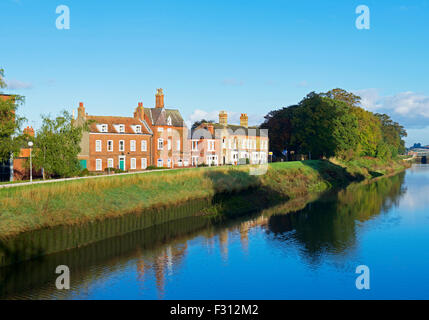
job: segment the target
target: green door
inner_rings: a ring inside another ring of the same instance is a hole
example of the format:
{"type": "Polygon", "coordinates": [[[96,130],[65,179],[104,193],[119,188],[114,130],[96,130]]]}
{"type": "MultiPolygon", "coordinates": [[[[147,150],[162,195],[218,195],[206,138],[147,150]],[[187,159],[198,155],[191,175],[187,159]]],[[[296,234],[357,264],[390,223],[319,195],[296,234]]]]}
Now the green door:
{"type": "Polygon", "coordinates": [[[125,169],[125,161],[124,159],[120,159],[119,162],[119,166],[120,170],[124,171],[125,169]]]}
{"type": "Polygon", "coordinates": [[[87,160],[79,160],[81,169],[86,169],[87,167],[87,160]]]}

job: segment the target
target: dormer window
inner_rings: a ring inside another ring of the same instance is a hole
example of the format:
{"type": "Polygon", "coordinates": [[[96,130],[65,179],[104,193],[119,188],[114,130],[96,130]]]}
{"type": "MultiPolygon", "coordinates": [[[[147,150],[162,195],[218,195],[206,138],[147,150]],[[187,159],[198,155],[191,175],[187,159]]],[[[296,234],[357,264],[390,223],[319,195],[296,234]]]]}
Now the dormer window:
{"type": "Polygon", "coordinates": [[[171,126],[172,125],[172,121],[170,115],[167,120],[167,125],[171,126]]]}
{"type": "Polygon", "coordinates": [[[101,127],[101,132],[108,132],[108,125],[106,124],[102,124],[101,127]]]}
{"type": "Polygon", "coordinates": [[[142,131],[142,129],[140,125],[137,125],[135,128],[135,132],[137,133],[141,133],[142,131]]]}
{"type": "Polygon", "coordinates": [[[121,124],[120,124],[118,128],[120,130],[117,130],[121,133],[124,133],[125,131],[125,125],[121,124]]]}

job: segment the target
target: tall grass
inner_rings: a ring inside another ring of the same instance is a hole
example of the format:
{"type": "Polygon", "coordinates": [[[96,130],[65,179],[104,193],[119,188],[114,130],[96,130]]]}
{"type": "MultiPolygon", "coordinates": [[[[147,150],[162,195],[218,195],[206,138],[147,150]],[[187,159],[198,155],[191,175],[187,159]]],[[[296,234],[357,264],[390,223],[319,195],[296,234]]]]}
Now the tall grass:
{"type": "Polygon", "coordinates": [[[213,198],[216,194],[240,192],[252,188],[262,188],[269,193],[289,199],[316,191],[322,191],[339,182],[350,180],[344,168],[327,161],[306,161],[302,162],[273,163],[266,174],[259,176],[249,175],[249,166],[202,168],[177,170],[118,176],[109,176],[104,178],[86,179],[0,189],[0,237],[8,237],[26,231],[61,225],[79,224],[132,213],[141,212],[148,208],[172,206],[191,200],[213,198]]]}

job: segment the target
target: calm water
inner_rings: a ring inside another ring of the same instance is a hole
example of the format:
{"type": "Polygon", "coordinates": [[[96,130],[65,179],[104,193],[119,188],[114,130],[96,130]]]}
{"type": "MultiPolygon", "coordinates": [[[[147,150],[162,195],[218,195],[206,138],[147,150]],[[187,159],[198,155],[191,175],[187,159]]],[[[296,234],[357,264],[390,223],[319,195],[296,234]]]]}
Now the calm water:
{"type": "Polygon", "coordinates": [[[353,186],[339,192],[327,195],[306,205],[304,209],[287,214],[288,205],[276,207],[253,216],[215,226],[207,224],[207,219],[190,218],[100,242],[87,247],[51,256],[40,262],[35,261],[0,271],[2,282],[0,290],[4,298],[93,299],[261,299],[332,298],[336,299],[363,298],[429,298],[429,165],[416,165],[405,173],[369,184],[353,186]],[[71,272],[71,291],[59,291],[55,289],[55,265],[69,264],[71,272]],[[367,265],[370,269],[370,290],[357,290],[355,286],[356,275],[355,270],[358,265],[367,265]]]}

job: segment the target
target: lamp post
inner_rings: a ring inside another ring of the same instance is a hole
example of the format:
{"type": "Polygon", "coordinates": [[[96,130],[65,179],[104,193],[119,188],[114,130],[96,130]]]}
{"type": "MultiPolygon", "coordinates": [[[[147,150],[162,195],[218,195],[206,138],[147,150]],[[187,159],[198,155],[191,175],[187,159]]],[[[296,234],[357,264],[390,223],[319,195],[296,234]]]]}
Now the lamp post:
{"type": "Polygon", "coordinates": [[[32,182],[32,151],[33,143],[34,142],[30,141],[29,140],[28,145],[30,149],[30,182],[32,182]]]}

